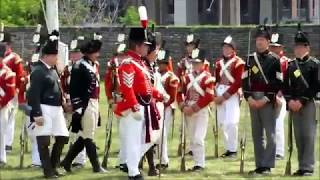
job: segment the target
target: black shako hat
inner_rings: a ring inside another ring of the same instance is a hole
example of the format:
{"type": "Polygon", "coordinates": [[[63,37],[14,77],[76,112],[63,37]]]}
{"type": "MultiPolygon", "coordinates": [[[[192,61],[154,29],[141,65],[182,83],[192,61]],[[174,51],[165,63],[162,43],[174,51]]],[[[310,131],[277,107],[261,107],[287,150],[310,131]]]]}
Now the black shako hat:
{"type": "Polygon", "coordinates": [[[51,34],[49,34],[46,42],[42,48],[41,52],[43,53],[41,54],[58,54],[58,50],[59,36],[59,32],[57,30],[53,30],[51,34]]]}
{"type": "Polygon", "coordinates": [[[150,42],[148,40],[147,33],[145,33],[145,29],[143,28],[131,28],[129,34],[129,41],[137,43],[141,43],[150,44],[150,42]]]}
{"type": "Polygon", "coordinates": [[[80,48],[80,51],[84,54],[90,54],[95,53],[99,51],[100,51],[100,50],[102,46],[102,35],[98,34],[100,33],[95,33],[94,32],[93,37],[90,37],[84,38],[83,42],[80,48]]]}
{"type": "Polygon", "coordinates": [[[205,56],[207,56],[207,52],[203,49],[201,49],[197,48],[192,51],[191,59],[192,57],[191,62],[195,63],[200,62],[204,62],[207,57],[205,56]]]}
{"type": "Polygon", "coordinates": [[[310,41],[309,40],[308,35],[307,33],[302,31],[301,25],[302,24],[298,23],[298,31],[295,36],[294,41],[296,45],[298,44],[302,44],[306,46],[309,46],[310,45],[310,41]]]}

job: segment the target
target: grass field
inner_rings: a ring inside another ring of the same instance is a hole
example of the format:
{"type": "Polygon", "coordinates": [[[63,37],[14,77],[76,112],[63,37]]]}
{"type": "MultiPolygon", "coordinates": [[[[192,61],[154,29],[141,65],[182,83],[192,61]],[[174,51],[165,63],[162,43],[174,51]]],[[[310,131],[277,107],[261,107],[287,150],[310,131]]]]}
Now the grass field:
{"type": "MultiPolygon", "coordinates": [[[[239,138],[245,129],[247,137],[247,145],[245,161],[245,174],[243,175],[239,174],[239,160],[240,152],[237,159],[231,160],[218,159],[214,158],[214,141],[212,129],[214,123],[214,119],[210,119],[206,141],[206,170],[200,173],[180,173],[179,169],[180,165],[180,158],[176,156],[179,137],[179,113],[176,114],[175,130],[174,139],[169,140],[169,148],[170,162],[169,169],[163,173],[162,179],[194,179],[192,180],[201,179],[245,179],[252,178],[247,175],[248,171],[255,168],[254,164],[253,147],[251,134],[250,121],[247,116],[244,115],[244,111],[242,111],[239,132],[239,138]]],[[[13,150],[9,155],[7,164],[11,166],[0,170],[0,180],[15,179],[42,179],[42,171],[39,169],[33,169],[29,168],[19,169],[19,135],[22,122],[21,113],[19,113],[17,117],[15,140],[13,150]]],[[[73,179],[77,180],[84,179],[95,179],[118,180],[127,179],[127,175],[114,168],[117,163],[118,139],[117,126],[113,126],[113,139],[111,151],[111,157],[108,166],[109,174],[93,174],[91,170],[91,166],[89,162],[87,162],[86,167],[79,171],[75,171],[71,174],[60,179],[73,179]]],[[[319,169],[320,169],[319,163],[320,159],[319,153],[320,151],[320,144],[319,131],[317,135],[316,156],[316,166],[314,176],[306,178],[301,178],[287,177],[283,176],[286,162],[286,159],[277,161],[276,166],[272,171],[271,176],[259,177],[254,178],[261,179],[320,179],[319,169]]],[[[100,160],[102,160],[105,138],[105,128],[107,112],[107,104],[103,93],[101,96],[101,110],[103,122],[102,126],[97,130],[96,139],[100,160]]],[[[295,147],[292,160],[292,171],[297,170],[297,161],[296,150],[295,147]]],[[[219,138],[219,154],[223,153],[223,139],[220,131],[219,138]]],[[[147,163],[144,163],[144,169],[145,179],[158,179],[158,177],[150,177],[146,176],[147,172],[147,163]]],[[[30,152],[25,157],[25,167],[31,164],[30,152]]],[[[190,156],[187,156],[187,168],[191,168],[193,164],[190,156]]],[[[67,148],[63,149],[65,153],[67,148]]],[[[287,124],[287,120],[285,120],[285,124],[287,124]]],[[[29,144],[29,149],[31,148],[29,144]]]]}

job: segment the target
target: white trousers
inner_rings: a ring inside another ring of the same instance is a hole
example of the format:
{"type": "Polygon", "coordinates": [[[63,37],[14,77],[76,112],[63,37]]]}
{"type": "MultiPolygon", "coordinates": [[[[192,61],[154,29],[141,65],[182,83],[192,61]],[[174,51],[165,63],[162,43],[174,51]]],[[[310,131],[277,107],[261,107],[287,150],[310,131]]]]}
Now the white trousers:
{"type": "Polygon", "coordinates": [[[90,139],[94,139],[95,131],[98,126],[99,114],[99,103],[97,99],[90,99],[88,103],[88,105],[85,111],[81,121],[81,125],[83,130],[80,131],[79,134],[83,139],[89,138],[90,139]]]}
{"type": "Polygon", "coordinates": [[[69,136],[69,134],[66,123],[63,110],[61,106],[52,106],[41,104],[42,115],[44,119],[44,121],[43,126],[40,126],[36,125],[34,129],[35,136],[69,136]]]}
{"type": "MultiPolygon", "coordinates": [[[[76,163],[84,165],[87,159],[86,156],[86,152],[85,147],[76,157],[73,162],[76,163]]],[[[68,132],[70,133],[69,140],[70,143],[73,143],[78,139],[79,135],[80,134],[76,133],[68,132]]],[[[65,117],[68,123],[67,123],[69,128],[70,125],[72,120],[72,114],[70,113],[65,113],[65,117]]]]}
{"type": "Polygon", "coordinates": [[[5,163],[7,162],[5,146],[6,146],[6,141],[5,143],[7,133],[6,132],[8,125],[8,110],[11,108],[8,105],[6,106],[1,108],[0,111],[0,162],[4,162],[5,163]]]}
{"type": "Polygon", "coordinates": [[[142,119],[138,120],[137,120],[132,116],[132,112],[131,112],[126,116],[120,117],[119,122],[119,129],[121,146],[120,153],[124,153],[125,154],[120,157],[124,158],[126,158],[126,163],[128,167],[128,175],[131,176],[135,176],[140,174],[138,166],[141,157],[141,153],[142,145],[144,141],[142,137],[143,132],[144,120],[143,116],[144,112],[144,108],[140,105],[140,111],[142,119]]]}
{"type": "MultiPolygon", "coordinates": [[[[224,139],[225,150],[228,151],[235,152],[237,151],[238,139],[238,127],[240,116],[240,112],[239,97],[236,93],[227,100],[220,105],[217,106],[217,115],[219,127],[221,127],[223,131],[224,139]]],[[[221,85],[220,85],[216,88],[217,90],[217,94],[222,94],[226,91],[229,86],[221,85]]]]}
{"type": "Polygon", "coordinates": [[[9,108],[8,123],[6,137],[6,145],[8,146],[12,146],[14,140],[15,124],[16,117],[18,106],[18,95],[15,95],[15,96],[10,102],[12,105],[10,109],[9,108]]]}
{"type": "Polygon", "coordinates": [[[29,116],[26,116],[25,125],[26,126],[28,135],[30,139],[31,147],[31,156],[32,164],[35,165],[39,165],[40,167],[41,163],[40,158],[38,150],[38,146],[35,134],[34,134],[33,130],[35,126],[35,123],[31,124],[29,116]]]}
{"type": "Polygon", "coordinates": [[[159,144],[161,149],[161,140],[163,141],[162,144],[162,152],[161,163],[163,164],[167,164],[169,163],[168,150],[168,138],[173,117],[172,111],[172,107],[170,106],[169,106],[165,108],[164,115],[165,117],[163,123],[164,121],[164,133],[163,138],[164,139],[160,138],[160,142],[159,144]]]}
{"type": "Polygon", "coordinates": [[[119,164],[124,164],[128,163],[126,161],[126,155],[125,151],[126,152],[123,148],[125,147],[125,145],[124,141],[121,140],[125,137],[121,137],[122,134],[120,132],[120,119],[116,118],[118,119],[116,119],[117,125],[119,136],[120,141],[119,144],[119,151],[118,158],[119,164]]]}
{"type": "Polygon", "coordinates": [[[208,108],[206,107],[190,116],[185,116],[186,119],[185,119],[188,124],[188,130],[190,138],[190,148],[193,153],[193,158],[195,165],[196,166],[205,167],[205,139],[207,131],[208,123],[208,108]]]}
{"type": "MultiPolygon", "coordinates": [[[[157,101],[156,106],[160,114],[159,129],[160,130],[152,130],[152,127],[150,122],[149,125],[151,139],[151,142],[149,143],[145,143],[145,137],[146,133],[145,132],[147,127],[145,126],[143,126],[143,130],[142,137],[143,139],[141,151],[141,159],[144,155],[154,144],[159,143],[161,136],[163,123],[164,111],[164,104],[162,102],[158,102],[157,101]]],[[[151,119],[151,117],[148,118],[151,119]]],[[[145,125],[145,122],[144,123],[145,125]]]]}
{"type": "Polygon", "coordinates": [[[284,98],[283,96],[281,99],[280,98],[282,105],[281,103],[280,112],[276,120],[276,154],[279,155],[284,156],[285,152],[285,146],[284,123],[285,118],[286,114],[286,102],[284,98]]]}

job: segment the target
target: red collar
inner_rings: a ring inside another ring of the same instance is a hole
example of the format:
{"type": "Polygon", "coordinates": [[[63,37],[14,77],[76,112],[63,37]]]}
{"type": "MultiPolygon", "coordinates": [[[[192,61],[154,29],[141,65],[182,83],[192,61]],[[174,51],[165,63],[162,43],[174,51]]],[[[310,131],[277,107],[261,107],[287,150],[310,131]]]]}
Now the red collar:
{"type": "Polygon", "coordinates": [[[195,71],[193,71],[193,74],[197,76],[204,72],[204,68],[202,68],[199,72],[195,71]]]}
{"type": "Polygon", "coordinates": [[[225,60],[229,60],[235,57],[236,55],[235,51],[234,53],[233,53],[227,57],[223,56],[224,61],[225,60]]]}
{"type": "Polygon", "coordinates": [[[132,57],[136,60],[141,60],[141,58],[142,60],[141,55],[137,54],[136,52],[132,50],[128,50],[127,52],[127,56],[128,55],[132,57]]]}
{"type": "Polygon", "coordinates": [[[283,52],[282,50],[279,54],[279,56],[281,59],[284,55],[285,56],[284,50],[283,52]]]}

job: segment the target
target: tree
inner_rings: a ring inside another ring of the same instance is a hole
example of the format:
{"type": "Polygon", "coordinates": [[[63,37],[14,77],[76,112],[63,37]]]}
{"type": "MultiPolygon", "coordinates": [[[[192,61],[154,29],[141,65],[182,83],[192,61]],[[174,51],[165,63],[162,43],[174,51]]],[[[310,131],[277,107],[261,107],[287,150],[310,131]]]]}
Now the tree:
{"type": "MultiPolygon", "coordinates": [[[[120,23],[123,24],[128,25],[139,26],[140,24],[140,19],[138,11],[138,8],[134,6],[129,6],[126,10],[124,16],[120,17],[119,18],[120,23]]],[[[149,19],[149,24],[155,24],[155,22],[153,20],[149,19]]]]}
{"type": "Polygon", "coordinates": [[[42,21],[43,21],[43,17],[39,0],[0,0],[0,21],[8,25],[14,25],[18,26],[27,25],[35,25],[42,21]]]}
{"type": "Polygon", "coordinates": [[[65,25],[81,25],[85,23],[87,18],[87,15],[89,11],[89,7],[84,3],[82,1],[76,0],[59,0],[59,14],[60,24],[65,25]]]}
{"type": "Polygon", "coordinates": [[[128,25],[139,25],[140,23],[139,15],[137,7],[133,6],[129,6],[126,11],[124,16],[122,17],[120,17],[120,23],[128,25]]]}

